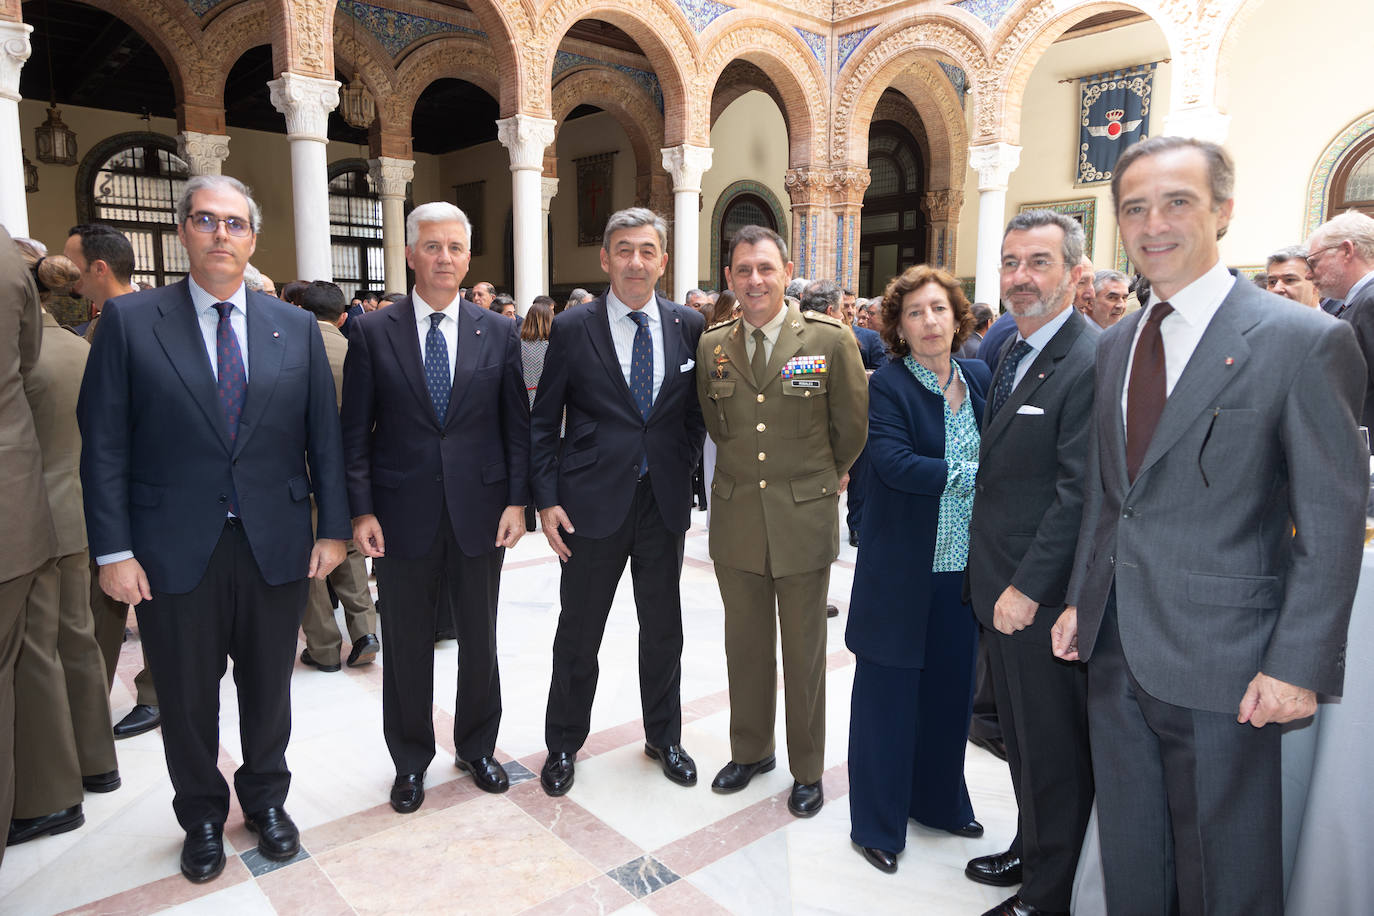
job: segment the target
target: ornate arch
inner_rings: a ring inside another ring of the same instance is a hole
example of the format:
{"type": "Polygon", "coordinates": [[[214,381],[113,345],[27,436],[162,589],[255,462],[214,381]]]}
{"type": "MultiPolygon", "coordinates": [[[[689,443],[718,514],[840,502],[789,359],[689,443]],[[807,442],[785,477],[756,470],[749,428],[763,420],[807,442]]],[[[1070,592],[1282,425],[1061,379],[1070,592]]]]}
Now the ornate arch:
{"type": "Polygon", "coordinates": [[[334,39],[336,70],[344,70],[343,64],[351,71],[344,76],[345,81],[355,71],[377,104],[377,119],[371,131],[371,154],[407,159],[413,157],[409,113],[413,108],[407,110],[406,116],[399,116],[395,106],[380,104],[381,100],[391,99],[394,95],[397,72],[385,50],[371,33],[361,35],[336,23],[334,39]]]}
{"type": "Polygon", "coordinates": [[[1353,146],[1374,132],[1374,110],[1354,121],[1337,134],[1319,158],[1310,177],[1304,217],[1303,238],[1309,237],[1318,226],[1330,217],[1327,213],[1331,178],[1342,158],[1353,146]]]}
{"type": "Polygon", "coordinates": [[[522,108],[526,113],[546,115],[551,111],[551,83],[555,52],[569,28],[580,19],[594,18],[611,23],[631,36],[643,51],[661,85],[664,101],[665,146],[675,146],[688,141],[705,145],[709,142],[709,127],[701,110],[705,104],[699,97],[695,62],[698,52],[696,39],[682,11],[669,0],[553,0],[540,15],[538,29],[526,48],[531,60],[538,60],[539,68],[531,66],[525,80],[522,108]]]}
{"type": "Polygon", "coordinates": [[[710,275],[713,284],[720,282],[723,275],[720,259],[720,231],[722,218],[731,203],[738,197],[744,194],[751,194],[762,199],[772,212],[779,234],[785,239],[789,237],[786,216],[787,212],[774,194],[765,184],[751,180],[738,180],[725,187],[718,197],[711,216],[711,248],[710,275]]]}
{"type": "Polygon", "coordinates": [[[493,69],[491,51],[486,43],[472,38],[453,36],[426,43],[404,59],[397,69],[391,94],[377,98],[379,118],[386,117],[383,122],[407,136],[411,135],[411,119],[420,95],[431,83],[440,78],[456,78],[472,83],[496,98],[501,98],[501,86],[493,69]]]}
{"type": "Polygon", "coordinates": [[[217,74],[213,66],[205,61],[202,50],[199,22],[186,6],[165,4],[159,0],[78,0],[89,6],[104,11],[131,26],[162,60],[172,81],[176,102],[180,107],[188,98],[209,98],[214,96],[217,74]]]}
{"type": "Polygon", "coordinates": [[[636,162],[637,186],[648,182],[652,174],[665,174],[659,152],[663,146],[662,117],[652,99],[633,79],[619,72],[600,68],[587,68],[574,71],[562,78],[552,89],[552,116],[560,128],[570,112],[580,104],[594,105],[612,116],[629,138],[636,162]]]}
{"type": "Polygon", "coordinates": [[[789,167],[808,165],[824,153],[824,132],[826,121],[826,91],[824,75],[813,54],[794,31],[762,19],[739,19],[728,13],[706,30],[708,38],[698,68],[703,97],[709,98],[726,66],[734,60],[744,60],[754,65],[769,78],[781,98],[781,109],[789,131],[789,167]]]}
{"type": "Polygon", "coordinates": [[[208,50],[207,59],[219,70],[215,96],[215,101],[222,107],[227,78],[235,63],[249,50],[260,45],[272,44],[270,22],[265,0],[249,0],[231,7],[212,21],[204,32],[203,39],[208,50]]]}
{"type": "Polygon", "coordinates": [[[333,79],[333,24],[338,3],[328,0],[265,0],[273,37],[273,72],[277,74],[285,72],[325,79],[333,79]]]}

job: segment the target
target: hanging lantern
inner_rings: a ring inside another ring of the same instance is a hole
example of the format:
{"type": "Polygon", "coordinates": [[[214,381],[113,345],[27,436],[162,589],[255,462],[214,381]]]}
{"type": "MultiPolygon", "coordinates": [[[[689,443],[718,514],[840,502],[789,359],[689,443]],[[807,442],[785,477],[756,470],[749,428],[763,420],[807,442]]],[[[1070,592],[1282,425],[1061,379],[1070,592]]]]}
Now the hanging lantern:
{"type": "Polygon", "coordinates": [[[27,193],[36,193],[38,190],[38,171],[36,165],[29,160],[26,154],[21,153],[23,161],[23,171],[25,183],[25,189],[27,193]]]}
{"type": "Polygon", "coordinates": [[[339,108],[341,115],[348,124],[355,128],[362,129],[369,127],[375,118],[375,105],[368,91],[356,73],[349,85],[341,90],[339,108]]]}
{"type": "Polygon", "coordinates": [[[50,103],[46,121],[35,128],[36,155],[39,161],[50,164],[75,165],[77,161],[77,139],[75,133],[62,121],[59,110],[54,103],[50,103]]]}

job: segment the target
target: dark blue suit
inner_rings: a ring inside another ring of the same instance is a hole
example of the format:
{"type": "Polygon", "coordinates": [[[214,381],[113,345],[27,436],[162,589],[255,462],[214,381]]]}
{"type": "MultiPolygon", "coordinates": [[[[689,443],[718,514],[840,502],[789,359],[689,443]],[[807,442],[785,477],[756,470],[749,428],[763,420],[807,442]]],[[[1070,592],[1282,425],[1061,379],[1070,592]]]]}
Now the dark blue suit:
{"type": "Polygon", "coordinates": [[[319,538],[350,538],[333,376],[314,316],[269,296],[245,291],[248,384],[236,438],[231,446],[217,385],[186,280],[167,287],[130,294],[106,303],[83,379],[78,414],[83,436],[82,477],[91,554],[98,557],[131,550],[147,574],[154,599],[136,606],[145,647],[160,699],[167,759],[176,792],[174,806],[182,826],[223,822],[228,810],[228,788],[216,767],[218,688],[227,656],[234,658],[243,726],[244,763],[234,779],[244,812],[282,805],[290,779],[283,756],[290,730],[289,684],[313,541],[310,494],[316,492],[319,538]],[[236,497],[238,518],[226,522],[227,508],[236,497]]]}
{"type": "Polygon", "coordinates": [[[469,760],[492,755],[502,710],[495,637],[498,586],[504,549],[494,546],[503,509],[528,503],[528,404],[514,323],[465,300],[456,300],[458,342],[446,417],[438,420],[426,386],[414,302],[408,297],[350,321],[341,411],[349,500],[353,517],[376,515],[383,532],[386,556],[377,563],[379,587],[387,607],[382,615],[384,732],[398,774],[422,773],[433,756],[433,648],[436,607],[452,607],[460,651],[454,741],[459,759],[469,760]],[[440,601],[440,588],[446,588],[448,601],[440,601]]]}
{"type": "Polygon", "coordinates": [[[546,716],[546,745],[552,753],[576,753],[587,737],[598,672],[597,655],[609,610],[626,563],[629,559],[640,625],[639,678],[646,740],[659,748],[681,743],[680,683],[682,639],[680,581],[685,531],[690,525],[692,472],[701,454],[706,431],[696,393],[695,352],[705,322],[699,312],[658,297],[665,372],[646,421],[641,414],[624,376],[611,333],[605,295],[556,316],[532,413],[531,482],[538,507],[562,506],[576,532],[562,535],[573,556],[563,565],[560,586],[562,608],[554,648],[553,673],[546,716]],[[647,457],[647,476],[639,477],[640,459],[647,457]],[[558,433],[566,410],[566,439],[558,433]]]}
{"type": "Polygon", "coordinates": [[[866,370],[876,370],[889,360],[886,348],[879,333],[871,329],[855,325],[852,329],[866,370]]]}
{"type": "MultiPolygon", "coordinates": [[[[864,512],[845,643],[858,656],[851,712],[850,767],[852,837],[859,845],[897,852],[904,848],[908,816],[936,829],[957,829],[974,818],[963,779],[963,753],[971,710],[973,668],[977,634],[973,612],[960,598],[962,573],[932,573],[940,499],[946,484],[944,398],[923,387],[900,360],[891,360],[870,379],[868,458],[864,512]]],[[[959,359],[975,418],[981,417],[991,375],[981,361],[959,359]]]]}

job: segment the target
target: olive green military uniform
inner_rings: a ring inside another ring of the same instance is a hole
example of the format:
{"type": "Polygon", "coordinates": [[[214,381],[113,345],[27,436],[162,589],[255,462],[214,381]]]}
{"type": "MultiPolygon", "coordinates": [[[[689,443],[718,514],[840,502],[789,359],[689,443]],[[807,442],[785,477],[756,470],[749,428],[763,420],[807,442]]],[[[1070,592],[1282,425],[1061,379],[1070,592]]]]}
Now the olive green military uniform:
{"type": "Polygon", "coordinates": [[[830,565],[838,553],[838,484],[864,446],[867,432],[867,381],[854,335],[837,320],[812,312],[802,313],[790,300],[762,380],[754,378],[745,341],[754,329],[741,318],[718,324],[702,334],[697,353],[698,391],[708,432],[718,448],[711,498],[710,551],[725,608],[725,638],[731,711],[731,755],[737,763],[754,763],[773,753],[776,694],[776,631],[781,629],[788,753],[793,777],[801,784],[818,783],[823,771],[826,650],[826,603],[830,565]]]}

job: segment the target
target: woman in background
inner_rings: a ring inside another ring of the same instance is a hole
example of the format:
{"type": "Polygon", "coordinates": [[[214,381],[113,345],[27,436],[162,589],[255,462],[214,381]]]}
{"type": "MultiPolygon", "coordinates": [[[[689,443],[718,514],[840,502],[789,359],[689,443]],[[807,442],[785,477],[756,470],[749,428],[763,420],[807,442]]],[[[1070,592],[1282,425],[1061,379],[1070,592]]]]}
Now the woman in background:
{"type": "MultiPolygon", "coordinates": [[[[546,355],[553,316],[553,310],[547,297],[536,297],[525,315],[520,330],[520,346],[523,371],[530,406],[534,402],[546,355]]],[[[526,530],[532,532],[536,529],[536,508],[532,503],[525,508],[526,530]]]]}

